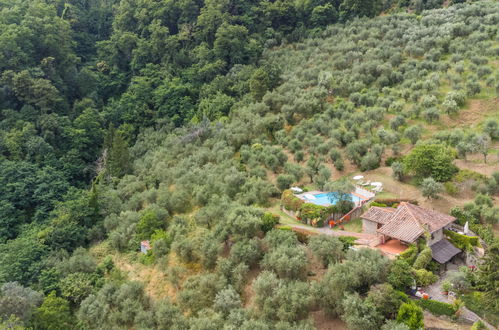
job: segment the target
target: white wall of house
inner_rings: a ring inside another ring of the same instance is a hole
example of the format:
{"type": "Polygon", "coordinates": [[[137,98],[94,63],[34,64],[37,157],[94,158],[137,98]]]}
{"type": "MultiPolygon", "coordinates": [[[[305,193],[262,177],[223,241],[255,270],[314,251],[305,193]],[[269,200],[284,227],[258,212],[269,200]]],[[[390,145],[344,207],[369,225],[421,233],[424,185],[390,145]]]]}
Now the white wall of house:
{"type": "Polygon", "coordinates": [[[363,228],[363,232],[369,234],[373,234],[373,235],[377,234],[376,229],[377,231],[377,225],[379,225],[375,222],[364,219],[362,219],[363,228]]]}
{"type": "Polygon", "coordinates": [[[430,239],[427,244],[429,246],[433,245],[434,244],[443,239],[443,229],[440,229],[433,233],[430,239]]]}

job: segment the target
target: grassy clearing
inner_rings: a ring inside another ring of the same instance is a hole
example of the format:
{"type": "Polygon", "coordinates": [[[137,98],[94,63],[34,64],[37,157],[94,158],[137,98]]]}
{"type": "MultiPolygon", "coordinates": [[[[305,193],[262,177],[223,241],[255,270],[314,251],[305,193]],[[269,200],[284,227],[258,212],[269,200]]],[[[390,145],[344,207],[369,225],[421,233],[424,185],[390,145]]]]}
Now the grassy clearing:
{"type": "MultiPolygon", "coordinates": [[[[362,219],[358,218],[357,218],[350,221],[343,223],[343,227],[345,231],[352,232],[358,232],[358,233],[362,232],[362,219]]],[[[335,226],[334,228],[333,226],[333,230],[341,230],[339,226],[335,226]]]]}
{"type": "MultiPolygon", "coordinates": [[[[287,225],[306,225],[298,221],[281,210],[279,204],[275,204],[271,207],[267,209],[272,213],[280,216],[280,224],[287,225]]],[[[309,227],[312,228],[314,227],[309,227]]]]}

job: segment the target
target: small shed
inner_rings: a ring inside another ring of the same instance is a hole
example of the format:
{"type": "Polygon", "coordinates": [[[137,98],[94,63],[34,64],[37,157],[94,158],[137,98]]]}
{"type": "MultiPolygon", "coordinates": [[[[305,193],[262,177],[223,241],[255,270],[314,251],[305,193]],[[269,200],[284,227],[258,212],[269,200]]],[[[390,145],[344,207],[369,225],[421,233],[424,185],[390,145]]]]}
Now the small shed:
{"type": "Polygon", "coordinates": [[[151,251],[151,246],[149,241],[147,240],[143,241],[141,241],[140,248],[141,252],[145,254],[147,254],[150,249],[151,251]]]}

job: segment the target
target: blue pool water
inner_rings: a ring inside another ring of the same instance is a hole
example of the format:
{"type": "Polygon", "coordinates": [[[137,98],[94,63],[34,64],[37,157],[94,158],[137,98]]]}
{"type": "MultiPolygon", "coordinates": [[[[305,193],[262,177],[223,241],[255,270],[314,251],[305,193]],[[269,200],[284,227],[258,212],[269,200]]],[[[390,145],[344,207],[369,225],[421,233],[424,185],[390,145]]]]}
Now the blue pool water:
{"type": "MultiPolygon", "coordinates": [[[[334,200],[331,201],[329,198],[328,193],[322,193],[313,195],[316,199],[308,199],[305,195],[304,198],[305,198],[307,202],[312,203],[318,205],[327,206],[336,204],[336,201],[334,200]]],[[[352,194],[350,194],[352,198],[352,201],[357,205],[361,198],[352,194]]]]}

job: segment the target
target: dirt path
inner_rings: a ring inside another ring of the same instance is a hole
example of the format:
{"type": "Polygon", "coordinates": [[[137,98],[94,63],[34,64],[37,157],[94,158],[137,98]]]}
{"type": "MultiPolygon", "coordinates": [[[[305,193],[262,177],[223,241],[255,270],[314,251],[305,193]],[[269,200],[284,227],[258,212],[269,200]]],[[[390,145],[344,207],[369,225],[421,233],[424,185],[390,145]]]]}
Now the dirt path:
{"type": "Polygon", "coordinates": [[[446,320],[434,315],[427,311],[424,311],[424,321],[425,329],[429,329],[450,330],[467,330],[471,329],[471,324],[467,324],[457,323],[446,320]]]}
{"type": "Polygon", "coordinates": [[[370,242],[376,239],[376,235],[361,233],[336,230],[333,230],[326,227],[316,228],[304,225],[291,224],[287,224],[287,226],[298,229],[327,235],[339,237],[342,236],[349,236],[358,238],[355,243],[361,245],[369,245],[370,242]]]}

